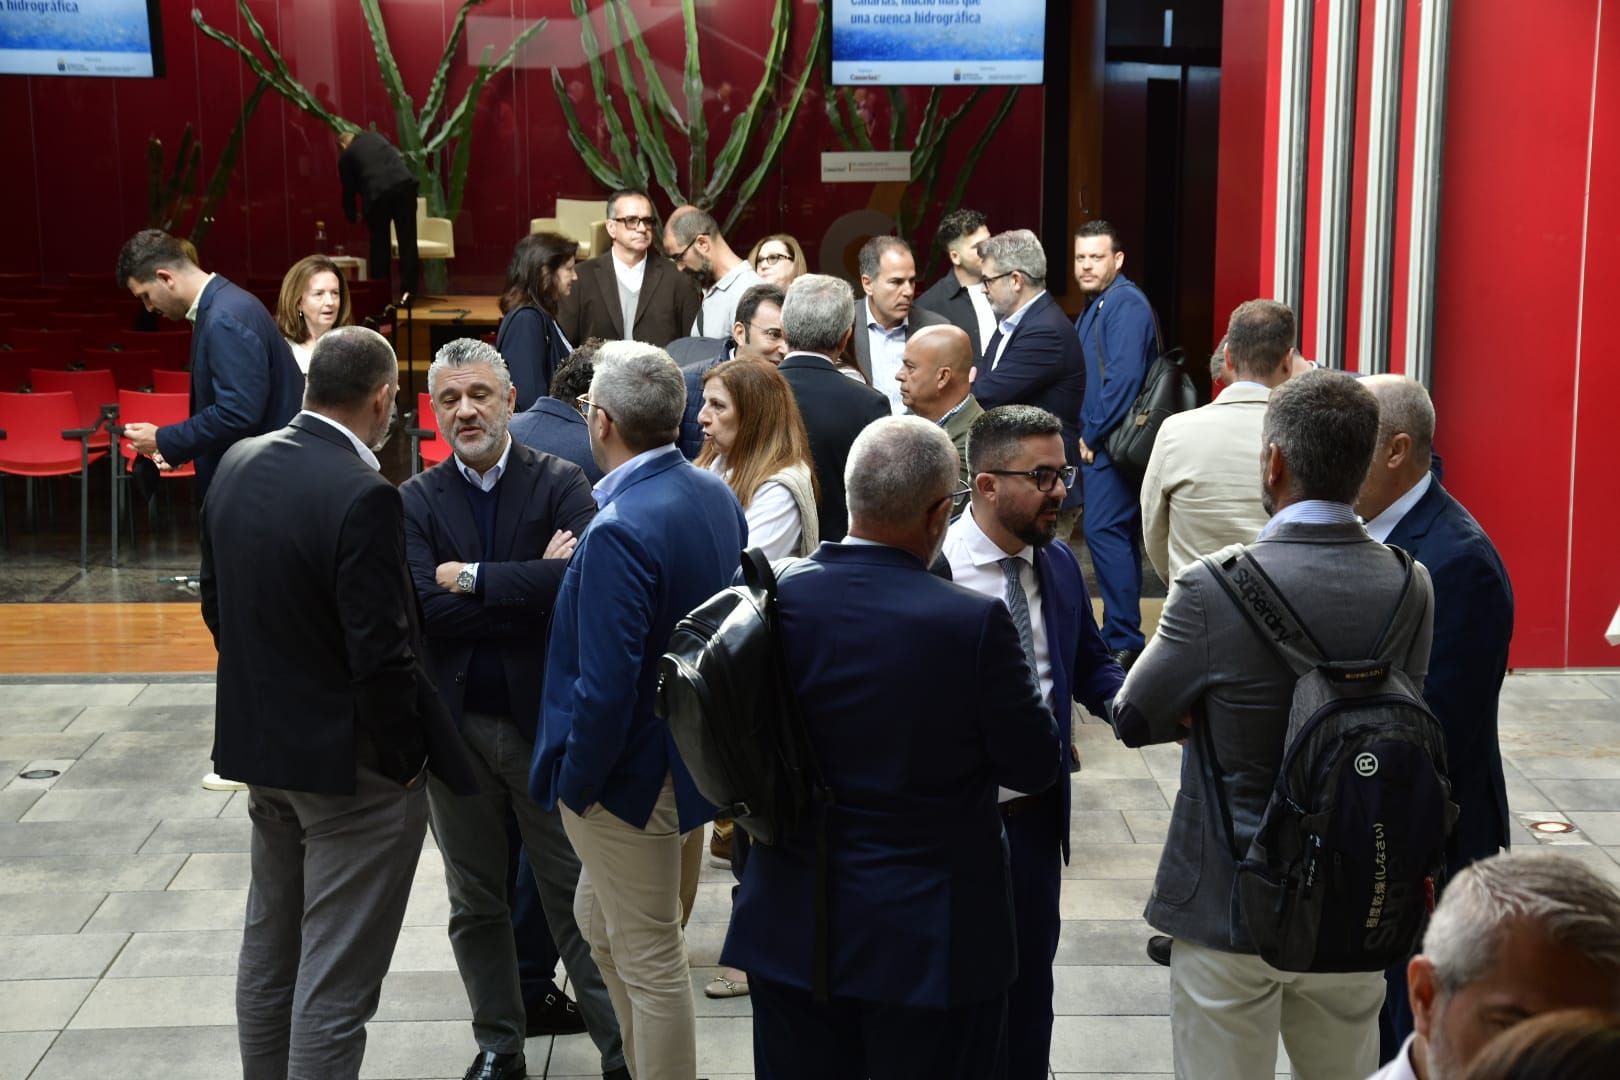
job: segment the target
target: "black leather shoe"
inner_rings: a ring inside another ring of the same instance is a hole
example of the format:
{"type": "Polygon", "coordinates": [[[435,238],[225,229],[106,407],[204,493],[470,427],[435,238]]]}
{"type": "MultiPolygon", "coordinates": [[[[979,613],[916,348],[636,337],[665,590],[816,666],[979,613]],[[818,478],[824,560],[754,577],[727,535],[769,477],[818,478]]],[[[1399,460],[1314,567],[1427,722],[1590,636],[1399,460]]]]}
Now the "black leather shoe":
{"type": "Polygon", "coordinates": [[[633,1080],[627,1066],[621,1066],[603,1074],[603,1080],[633,1080]]]}
{"type": "Polygon", "coordinates": [[[522,1051],[509,1054],[500,1054],[490,1051],[482,1051],[476,1057],[464,1075],[463,1080],[526,1080],[527,1076],[525,1057],[522,1051]]]}
{"type": "Polygon", "coordinates": [[[1165,935],[1153,935],[1147,940],[1146,950],[1147,954],[1152,961],[1162,966],[1170,967],[1173,938],[1165,935]]]}
{"type": "Polygon", "coordinates": [[[1113,657],[1127,673],[1140,656],[1140,650],[1128,649],[1119,649],[1112,652],[1113,657]]]}
{"type": "Polygon", "coordinates": [[[587,1028],[576,1003],[560,990],[549,991],[541,1000],[526,1005],[526,1038],[584,1033],[587,1028]]]}

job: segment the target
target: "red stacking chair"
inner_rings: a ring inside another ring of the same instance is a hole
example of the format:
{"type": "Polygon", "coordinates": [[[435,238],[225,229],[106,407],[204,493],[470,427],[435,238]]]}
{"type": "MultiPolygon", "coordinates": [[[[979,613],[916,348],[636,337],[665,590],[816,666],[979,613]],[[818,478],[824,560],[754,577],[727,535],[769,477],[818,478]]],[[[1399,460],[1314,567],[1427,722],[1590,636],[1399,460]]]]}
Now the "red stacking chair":
{"type": "Polygon", "coordinates": [[[49,316],[61,306],[56,299],[41,299],[22,297],[7,297],[0,300],[0,309],[12,314],[14,326],[27,329],[43,329],[49,325],[49,316]]]}
{"type": "MultiPolygon", "coordinates": [[[[144,393],[130,390],[118,390],[118,430],[121,434],[123,426],[138,422],[150,423],[162,427],[182,422],[190,416],[189,394],[144,393]]],[[[114,469],[112,563],[117,566],[118,552],[118,534],[121,506],[127,503],[131,506],[129,525],[133,543],[135,525],[132,500],[123,500],[117,488],[129,484],[137,452],[129,440],[120,438],[118,456],[114,469]]],[[[195,466],[189,462],[173,469],[159,472],[160,479],[167,480],[195,477],[195,466]]]]}
{"type": "Polygon", "coordinates": [[[0,294],[11,296],[33,296],[42,282],[38,273],[22,272],[0,273],[0,294]]]}
{"type": "Polygon", "coordinates": [[[163,367],[175,370],[189,368],[192,331],[188,329],[175,330],[149,331],[119,330],[117,337],[119,347],[126,350],[141,350],[156,349],[164,355],[163,367]]]}
{"type": "Polygon", "coordinates": [[[422,469],[438,463],[449,457],[452,451],[449,441],[439,432],[430,396],[425,392],[418,392],[417,426],[409,426],[412,418],[408,415],[406,433],[411,439],[411,466],[413,475],[422,469]],[[431,418],[431,427],[426,418],[431,418]]]}
{"type": "Polygon", "coordinates": [[[75,330],[14,329],[11,334],[12,343],[15,348],[34,350],[45,354],[48,359],[43,366],[64,368],[81,365],[85,342],[82,332],[75,330]]]}
{"type": "Polygon", "coordinates": [[[30,371],[35,368],[45,366],[48,358],[36,350],[15,350],[11,351],[0,351],[0,392],[25,392],[30,386],[30,371]]]}
{"type": "MultiPolygon", "coordinates": [[[[115,407],[117,400],[117,386],[111,370],[95,370],[66,371],[35,367],[30,373],[31,386],[36,395],[64,392],[72,393],[78,405],[80,422],[74,426],[88,428],[96,427],[104,408],[115,407]]],[[[109,433],[103,430],[90,437],[90,449],[106,449],[109,444],[109,433]]]]}
{"type": "Polygon", "coordinates": [[[127,324],[128,320],[121,322],[117,315],[102,311],[58,311],[50,314],[50,331],[76,331],[80,333],[85,347],[100,349],[120,345],[119,332],[127,324]]]}
{"type": "Polygon", "coordinates": [[[0,393],[0,430],[7,434],[0,442],[0,473],[29,477],[78,476],[80,480],[80,566],[88,567],[88,471],[89,465],[107,455],[108,449],[92,450],[91,440],[94,430],[79,427],[80,408],[72,393],[0,393]]]}
{"type": "Polygon", "coordinates": [[[160,394],[185,394],[189,396],[191,381],[190,371],[156,368],[151,373],[151,383],[154,392],[160,394]]]}
{"type": "Polygon", "coordinates": [[[130,350],[86,349],[83,354],[85,370],[110,370],[113,374],[115,383],[120,390],[142,390],[152,385],[152,371],[162,366],[163,356],[158,350],[130,350]]]}

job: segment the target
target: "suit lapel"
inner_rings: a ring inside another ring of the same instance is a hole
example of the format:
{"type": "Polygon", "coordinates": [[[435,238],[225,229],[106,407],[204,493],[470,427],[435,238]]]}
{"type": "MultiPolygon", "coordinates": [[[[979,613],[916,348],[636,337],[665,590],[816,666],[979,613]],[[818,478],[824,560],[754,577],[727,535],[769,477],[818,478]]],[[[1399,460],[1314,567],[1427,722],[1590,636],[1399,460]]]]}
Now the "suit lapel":
{"type": "Polygon", "coordinates": [[[1062,731],[1068,736],[1072,722],[1072,709],[1065,708],[1072,696],[1072,666],[1076,650],[1077,621],[1075,616],[1073,598],[1066,595],[1054,569],[1053,556],[1044,546],[1035,550],[1035,564],[1041,592],[1041,605],[1054,684],[1054,708],[1062,731]]]}
{"type": "Polygon", "coordinates": [[[482,547],[466,494],[462,488],[467,481],[458,473],[453,456],[430,469],[427,475],[431,476],[436,495],[436,511],[443,523],[460,561],[478,562],[482,556],[482,547]]]}
{"type": "Polygon", "coordinates": [[[595,266],[595,285],[603,296],[610,324],[615,331],[615,339],[625,338],[621,306],[617,284],[616,272],[610,261],[615,257],[610,249],[595,266]]]}
{"type": "Polygon", "coordinates": [[[853,349],[857,363],[864,374],[869,386],[872,380],[872,367],[867,319],[867,309],[864,302],[857,305],[855,323],[852,333],[853,349]]]}
{"type": "Polygon", "coordinates": [[[633,330],[630,336],[634,337],[639,330],[644,315],[653,309],[652,301],[656,292],[663,283],[663,268],[660,261],[655,259],[650,252],[646,257],[646,264],[642,288],[638,296],[633,330]]]}
{"type": "Polygon", "coordinates": [[[1386,543],[1411,551],[1428,532],[1449,497],[1438,480],[1431,479],[1429,488],[1418,502],[1397,524],[1386,539],[1386,543]]]}

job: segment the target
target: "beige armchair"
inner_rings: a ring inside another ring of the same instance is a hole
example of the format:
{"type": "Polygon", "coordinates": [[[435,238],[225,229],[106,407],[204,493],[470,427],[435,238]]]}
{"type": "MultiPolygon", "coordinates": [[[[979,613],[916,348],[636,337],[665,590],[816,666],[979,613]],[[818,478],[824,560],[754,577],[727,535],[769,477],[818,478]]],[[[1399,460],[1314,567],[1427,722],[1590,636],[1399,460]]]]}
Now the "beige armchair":
{"type": "Polygon", "coordinates": [[[578,258],[583,259],[595,256],[607,250],[610,244],[605,219],[600,216],[603,212],[602,200],[579,200],[559,198],[556,202],[555,217],[530,219],[530,234],[546,231],[555,232],[578,241],[578,258]]]}
{"type": "MultiPolygon", "coordinates": [[[[424,260],[435,259],[451,259],[455,257],[453,223],[450,219],[426,216],[426,198],[419,197],[416,201],[417,245],[419,258],[424,260]]],[[[390,224],[391,252],[397,259],[398,253],[398,239],[396,230],[390,224]]]]}

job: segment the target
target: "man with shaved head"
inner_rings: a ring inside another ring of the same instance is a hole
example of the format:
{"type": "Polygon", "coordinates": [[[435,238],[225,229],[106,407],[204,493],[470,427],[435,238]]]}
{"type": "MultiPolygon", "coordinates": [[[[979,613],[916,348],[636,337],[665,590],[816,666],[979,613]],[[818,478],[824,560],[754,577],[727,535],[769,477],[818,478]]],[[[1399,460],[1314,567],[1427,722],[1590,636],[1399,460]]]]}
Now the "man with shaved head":
{"type": "Polygon", "coordinates": [[[693,205],[682,205],[672,213],[664,232],[665,249],[678,268],[692,277],[703,292],[701,311],[692,327],[692,336],[724,339],[731,334],[740,298],[748,289],[763,282],[746,260],[736,255],[722,236],[717,221],[706,211],[693,205]]]}
{"type": "MultiPolygon", "coordinates": [[[[1422,694],[1445,731],[1452,800],[1460,809],[1447,849],[1448,876],[1509,846],[1509,813],[1498,735],[1498,698],[1505,673],[1513,624],[1514,601],[1508,574],[1492,542],[1476,520],[1431,474],[1436,413],[1423,385],[1402,375],[1376,375],[1360,380],[1379,404],[1378,443],[1355,507],[1372,538],[1402,548],[1428,568],[1436,595],[1433,650],[1422,694]]],[[[1413,1029],[1401,966],[1388,972],[1391,985],[1382,1022],[1383,1054],[1386,1060],[1413,1029]]]]}
{"type": "Polygon", "coordinates": [[[965,331],[953,324],[922,327],[907,341],[896,377],[902,402],[911,413],[939,424],[951,438],[958,452],[962,482],[968,481],[967,450],[968,433],[974,421],[985,412],[970,392],[970,377],[974,359],[971,339],[965,331]]]}

